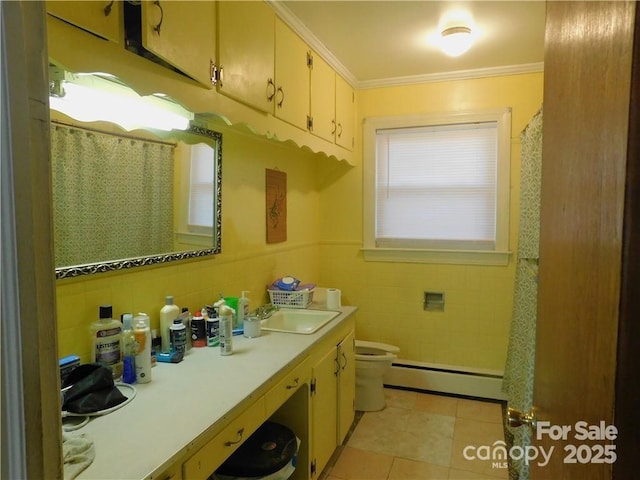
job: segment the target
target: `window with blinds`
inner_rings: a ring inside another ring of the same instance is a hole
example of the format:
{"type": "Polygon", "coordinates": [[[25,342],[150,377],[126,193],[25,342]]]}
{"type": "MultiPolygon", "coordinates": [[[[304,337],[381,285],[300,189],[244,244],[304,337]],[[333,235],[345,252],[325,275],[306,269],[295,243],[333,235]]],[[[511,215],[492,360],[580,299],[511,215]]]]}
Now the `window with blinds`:
{"type": "Polygon", "coordinates": [[[211,234],[213,231],[214,209],[215,157],[215,150],[206,144],[195,144],[191,148],[189,201],[188,218],[188,231],[195,233],[211,234]]]}
{"type": "Polygon", "coordinates": [[[400,249],[406,251],[475,252],[506,252],[508,245],[510,119],[509,110],[489,112],[417,117],[387,117],[365,120],[365,249],[400,249]]]}

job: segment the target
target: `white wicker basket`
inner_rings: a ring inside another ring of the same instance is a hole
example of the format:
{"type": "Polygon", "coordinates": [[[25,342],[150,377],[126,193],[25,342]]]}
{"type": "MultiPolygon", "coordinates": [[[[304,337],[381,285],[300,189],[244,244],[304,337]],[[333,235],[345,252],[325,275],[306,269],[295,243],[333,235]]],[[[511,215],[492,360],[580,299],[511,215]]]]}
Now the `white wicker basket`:
{"type": "Polygon", "coordinates": [[[313,289],[309,290],[292,291],[272,290],[268,290],[270,297],[270,302],[274,305],[290,308],[307,308],[311,303],[313,299],[313,289]]]}

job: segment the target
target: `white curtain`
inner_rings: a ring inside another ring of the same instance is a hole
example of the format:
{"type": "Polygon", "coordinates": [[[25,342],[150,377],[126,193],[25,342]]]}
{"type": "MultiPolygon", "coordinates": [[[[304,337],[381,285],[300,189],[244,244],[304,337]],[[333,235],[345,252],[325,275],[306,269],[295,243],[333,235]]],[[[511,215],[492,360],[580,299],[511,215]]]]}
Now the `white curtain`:
{"type": "Polygon", "coordinates": [[[173,250],[173,146],[156,142],[146,141],[51,123],[52,174],[54,209],[55,256],[57,267],[77,265],[166,253],[173,250]]]}
{"type": "MultiPolygon", "coordinates": [[[[536,325],[537,315],[537,270],[539,251],[541,167],[542,161],[542,108],[533,118],[521,134],[522,153],[521,158],[520,224],[519,229],[516,280],[509,345],[503,385],[503,390],[507,393],[509,406],[525,412],[532,408],[534,379],[536,325]]],[[[531,431],[526,425],[508,430],[513,436],[513,445],[523,447],[531,444],[531,431]]],[[[523,461],[511,461],[512,479],[525,480],[529,478],[529,468],[523,461]]]]}

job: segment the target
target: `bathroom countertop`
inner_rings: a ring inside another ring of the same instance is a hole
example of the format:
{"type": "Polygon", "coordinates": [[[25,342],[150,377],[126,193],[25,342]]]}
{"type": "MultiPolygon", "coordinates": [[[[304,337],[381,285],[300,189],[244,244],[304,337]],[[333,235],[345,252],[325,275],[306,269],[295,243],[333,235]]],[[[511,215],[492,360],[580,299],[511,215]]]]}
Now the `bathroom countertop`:
{"type": "MultiPolygon", "coordinates": [[[[152,370],[152,383],[136,385],[137,394],[131,403],[103,417],[94,417],[87,426],[75,432],[85,434],[95,444],[95,461],[77,478],[82,479],[152,479],[194,448],[194,441],[237,415],[274,384],[278,373],[298,363],[317,342],[329,334],[356,311],[357,307],[343,306],[340,315],[312,335],[271,332],[262,331],[262,336],[251,339],[240,336],[233,337],[233,355],[221,356],[218,348],[193,348],[179,364],[158,363],[152,370]]],[[[314,302],[310,308],[323,309],[324,304],[314,302]]]]}

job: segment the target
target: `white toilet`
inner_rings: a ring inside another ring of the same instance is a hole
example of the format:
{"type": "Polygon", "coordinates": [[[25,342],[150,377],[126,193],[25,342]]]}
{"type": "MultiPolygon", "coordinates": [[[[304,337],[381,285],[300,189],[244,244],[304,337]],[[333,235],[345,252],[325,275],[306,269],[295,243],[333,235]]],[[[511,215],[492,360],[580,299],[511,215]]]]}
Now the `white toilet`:
{"type": "Polygon", "coordinates": [[[374,342],[356,340],[355,344],[356,350],[356,388],[355,409],[359,411],[375,411],[382,410],[385,406],[385,400],[383,386],[383,375],[389,369],[396,358],[399,351],[398,347],[386,344],[374,342]]]}

